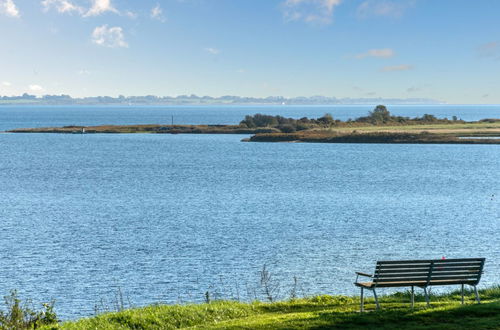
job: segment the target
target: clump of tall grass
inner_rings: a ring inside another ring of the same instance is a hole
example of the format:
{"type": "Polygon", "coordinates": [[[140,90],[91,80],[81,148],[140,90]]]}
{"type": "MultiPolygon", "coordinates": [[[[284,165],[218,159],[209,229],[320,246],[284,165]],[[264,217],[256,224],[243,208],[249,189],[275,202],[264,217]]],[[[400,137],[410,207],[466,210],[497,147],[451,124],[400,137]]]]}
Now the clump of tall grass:
{"type": "Polygon", "coordinates": [[[41,326],[55,324],[58,322],[54,307],[54,301],[47,303],[42,303],[42,310],[33,310],[30,301],[23,303],[19,297],[17,291],[13,290],[10,294],[4,297],[6,307],[6,311],[0,311],[0,329],[35,329],[41,326]]]}

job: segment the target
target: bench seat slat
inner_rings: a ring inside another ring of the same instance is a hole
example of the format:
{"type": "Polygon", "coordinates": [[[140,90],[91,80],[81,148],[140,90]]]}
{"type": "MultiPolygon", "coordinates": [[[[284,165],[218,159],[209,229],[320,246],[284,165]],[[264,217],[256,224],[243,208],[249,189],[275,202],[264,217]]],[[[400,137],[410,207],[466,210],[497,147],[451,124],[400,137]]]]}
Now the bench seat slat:
{"type": "Polygon", "coordinates": [[[430,265],[431,264],[426,264],[428,265],[378,265],[377,264],[376,269],[386,270],[384,269],[429,269],[430,265]]]}
{"type": "Polygon", "coordinates": [[[482,270],[481,269],[467,270],[455,270],[446,269],[442,270],[433,270],[432,275],[455,275],[474,274],[482,274],[482,270]]]}
{"type": "Polygon", "coordinates": [[[406,272],[410,273],[427,272],[429,271],[430,267],[425,267],[427,268],[408,268],[388,269],[377,269],[376,268],[375,273],[399,273],[406,272]]]}
{"type": "Polygon", "coordinates": [[[396,265],[400,264],[405,265],[424,265],[431,264],[432,262],[432,260],[410,260],[408,261],[405,260],[401,261],[377,261],[377,265],[396,265]]]}
{"type": "MultiPolygon", "coordinates": [[[[402,277],[398,278],[377,278],[373,281],[379,283],[383,282],[404,281],[427,281],[427,278],[423,277],[402,277]]],[[[479,276],[443,276],[441,277],[433,277],[432,276],[431,281],[438,280],[468,280],[472,281],[476,280],[479,276]]]]}
{"type": "Polygon", "coordinates": [[[375,270],[385,271],[388,270],[398,270],[405,269],[413,271],[413,270],[417,271],[422,270],[426,271],[429,269],[430,265],[428,265],[424,267],[420,266],[416,267],[398,266],[392,266],[380,267],[376,267],[375,270]]]}
{"type": "Polygon", "coordinates": [[[427,284],[427,281],[398,281],[377,283],[373,282],[363,282],[355,283],[356,286],[360,286],[368,288],[379,287],[405,287],[412,286],[423,287],[429,285],[429,286],[442,285],[455,285],[460,284],[475,285],[477,281],[469,280],[435,280],[427,284]]]}
{"type": "MultiPolygon", "coordinates": [[[[373,276],[376,277],[387,277],[408,276],[426,276],[430,273],[428,272],[393,272],[389,273],[375,272],[373,276]]],[[[432,274],[433,275],[439,276],[444,275],[461,275],[482,274],[482,270],[475,270],[471,271],[467,270],[454,271],[444,270],[442,271],[433,271],[432,274]]]]}
{"type": "Polygon", "coordinates": [[[397,273],[376,273],[375,272],[374,277],[400,277],[419,276],[423,276],[427,277],[428,276],[428,272],[416,272],[412,273],[408,272],[399,272],[397,273]]]}
{"type": "Polygon", "coordinates": [[[400,282],[404,281],[407,282],[420,281],[427,282],[427,278],[419,277],[407,277],[405,278],[388,278],[376,279],[373,281],[377,283],[388,282],[400,282]]]}
{"type": "MultiPolygon", "coordinates": [[[[440,273],[433,273],[430,278],[451,277],[455,277],[459,278],[464,277],[477,277],[481,275],[479,272],[472,272],[474,273],[466,272],[459,272],[461,273],[453,272],[444,272],[440,273]]],[[[419,277],[427,279],[429,274],[425,273],[421,273],[419,274],[375,274],[374,278],[379,278],[377,279],[386,278],[402,278],[419,277]]]]}
{"type": "Polygon", "coordinates": [[[475,267],[481,266],[481,263],[479,262],[461,263],[444,263],[438,262],[433,264],[435,268],[436,267],[468,267],[473,266],[471,267],[477,266],[475,267]]]}
{"type": "MultiPolygon", "coordinates": [[[[377,269],[376,268],[375,273],[413,273],[424,272],[429,272],[430,268],[431,267],[428,267],[424,269],[377,269]]],[[[478,272],[482,270],[481,266],[475,267],[443,267],[439,266],[433,268],[433,272],[446,271],[474,271],[478,272]]]]}
{"type": "MultiPolygon", "coordinates": [[[[380,269],[403,268],[427,268],[431,266],[431,263],[421,264],[381,264],[377,263],[376,268],[376,269],[380,269]]],[[[483,264],[479,262],[471,262],[469,263],[434,263],[433,266],[436,267],[479,267],[483,264]]]]}
{"type": "Polygon", "coordinates": [[[410,263],[419,264],[424,263],[441,262],[445,263],[450,262],[482,262],[486,259],[484,258],[463,258],[459,259],[437,259],[431,260],[433,259],[427,260],[393,260],[381,261],[377,261],[377,263],[382,263],[387,264],[410,263]]]}

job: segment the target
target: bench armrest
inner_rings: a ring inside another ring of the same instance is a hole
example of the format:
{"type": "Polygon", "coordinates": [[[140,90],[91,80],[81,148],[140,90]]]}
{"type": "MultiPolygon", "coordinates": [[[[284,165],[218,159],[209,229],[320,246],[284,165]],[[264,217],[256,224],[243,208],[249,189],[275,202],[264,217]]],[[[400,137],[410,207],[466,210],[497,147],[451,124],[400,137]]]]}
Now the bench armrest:
{"type": "Polygon", "coordinates": [[[369,277],[373,277],[372,275],[360,272],[356,272],[356,275],[361,276],[369,277]]]}
{"type": "Polygon", "coordinates": [[[358,280],[359,276],[370,277],[370,278],[374,277],[372,275],[360,272],[356,272],[356,278],[355,283],[358,283],[358,280]]]}

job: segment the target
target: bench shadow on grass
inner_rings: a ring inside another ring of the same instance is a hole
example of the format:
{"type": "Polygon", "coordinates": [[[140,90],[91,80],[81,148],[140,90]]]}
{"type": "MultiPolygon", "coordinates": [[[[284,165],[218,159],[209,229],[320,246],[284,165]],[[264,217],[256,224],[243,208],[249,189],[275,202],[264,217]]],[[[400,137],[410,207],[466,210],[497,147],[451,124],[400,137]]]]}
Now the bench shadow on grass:
{"type": "Polygon", "coordinates": [[[318,313],[315,317],[304,320],[298,324],[292,321],[288,324],[283,324],[284,328],[297,328],[302,327],[312,329],[424,329],[499,329],[500,325],[500,302],[495,302],[478,305],[478,304],[453,307],[417,308],[413,311],[409,309],[397,309],[383,310],[363,313],[355,312],[344,313],[330,312],[318,313]]]}

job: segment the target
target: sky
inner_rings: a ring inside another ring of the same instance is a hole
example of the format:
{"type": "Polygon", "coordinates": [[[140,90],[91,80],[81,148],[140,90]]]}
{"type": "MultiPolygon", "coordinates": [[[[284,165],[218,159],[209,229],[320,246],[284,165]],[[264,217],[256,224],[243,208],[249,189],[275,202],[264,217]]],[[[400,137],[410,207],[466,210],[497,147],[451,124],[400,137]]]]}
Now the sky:
{"type": "Polygon", "coordinates": [[[149,95],[170,96],[189,94],[217,96],[228,95],[263,97],[272,95],[289,97],[317,95],[358,98],[429,98],[456,104],[500,104],[500,1],[494,0],[139,0],[0,0],[0,95],[18,95],[26,92],[33,95],[66,94],[76,97],[104,95],[117,96],[149,95]]]}

